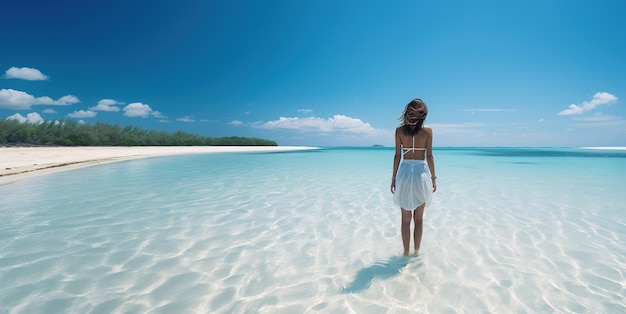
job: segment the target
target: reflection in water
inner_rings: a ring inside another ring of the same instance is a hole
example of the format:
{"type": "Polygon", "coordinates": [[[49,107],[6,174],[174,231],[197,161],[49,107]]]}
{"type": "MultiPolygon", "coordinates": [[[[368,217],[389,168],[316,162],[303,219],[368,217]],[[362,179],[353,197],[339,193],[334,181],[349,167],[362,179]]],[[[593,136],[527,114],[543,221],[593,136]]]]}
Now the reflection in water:
{"type": "Polygon", "coordinates": [[[358,271],[353,281],[348,286],[341,289],[341,293],[347,294],[359,292],[367,289],[371,286],[372,282],[375,278],[382,279],[387,279],[398,275],[403,268],[406,267],[413,257],[401,256],[396,256],[375,263],[358,271]]]}

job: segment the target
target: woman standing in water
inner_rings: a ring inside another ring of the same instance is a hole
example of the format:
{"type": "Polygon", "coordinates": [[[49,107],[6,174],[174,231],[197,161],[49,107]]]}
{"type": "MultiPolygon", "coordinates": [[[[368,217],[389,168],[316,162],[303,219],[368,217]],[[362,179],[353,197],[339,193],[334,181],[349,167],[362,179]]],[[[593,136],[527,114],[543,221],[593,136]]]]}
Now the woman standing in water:
{"type": "Polygon", "coordinates": [[[432,129],[423,125],[428,112],[426,104],[420,99],[415,99],[406,105],[404,112],[400,119],[400,123],[395,132],[395,150],[391,188],[393,195],[394,203],[401,208],[402,217],[401,230],[404,249],[404,255],[409,255],[411,219],[415,222],[414,233],[414,246],[416,255],[420,247],[423,228],[423,216],[425,207],[430,204],[433,194],[436,190],[436,179],[434,161],[432,150],[432,129]]]}

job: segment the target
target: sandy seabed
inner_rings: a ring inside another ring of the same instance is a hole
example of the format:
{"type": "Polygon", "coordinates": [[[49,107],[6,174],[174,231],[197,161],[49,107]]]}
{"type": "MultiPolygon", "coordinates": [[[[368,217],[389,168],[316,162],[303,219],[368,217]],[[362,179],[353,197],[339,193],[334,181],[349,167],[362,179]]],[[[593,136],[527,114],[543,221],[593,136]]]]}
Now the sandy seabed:
{"type": "Polygon", "coordinates": [[[39,176],[6,184],[0,186],[0,313],[567,313],[626,313],[626,276],[624,258],[626,243],[623,188],[626,184],[626,153],[572,149],[490,148],[444,149],[435,151],[439,188],[425,215],[422,247],[419,257],[402,257],[399,210],[393,203],[388,183],[394,150],[340,148],[298,153],[239,153],[180,155],[174,158],[149,158],[39,176]]]}
{"type": "Polygon", "coordinates": [[[315,149],[315,147],[295,146],[164,146],[96,147],[85,146],[81,147],[0,147],[0,185],[22,179],[26,177],[73,169],[101,163],[158,156],[204,153],[263,152],[273,152],[315,149]]]}

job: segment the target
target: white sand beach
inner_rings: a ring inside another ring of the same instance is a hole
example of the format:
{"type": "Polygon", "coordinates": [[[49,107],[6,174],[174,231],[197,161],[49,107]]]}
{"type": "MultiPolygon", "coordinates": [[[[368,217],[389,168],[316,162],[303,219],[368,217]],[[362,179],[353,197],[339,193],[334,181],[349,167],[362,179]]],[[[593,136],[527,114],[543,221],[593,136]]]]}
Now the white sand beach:
{"type": "Polygon", "coordinates": [[[204,153],[253,152],[273,152],[315,149],[314,147],[294,146],[134,146],[130,147],[0,147],[0,185],[22,179],[28,176],[39,175],[78,168],[101,163],[157,156],[204,153]]]}

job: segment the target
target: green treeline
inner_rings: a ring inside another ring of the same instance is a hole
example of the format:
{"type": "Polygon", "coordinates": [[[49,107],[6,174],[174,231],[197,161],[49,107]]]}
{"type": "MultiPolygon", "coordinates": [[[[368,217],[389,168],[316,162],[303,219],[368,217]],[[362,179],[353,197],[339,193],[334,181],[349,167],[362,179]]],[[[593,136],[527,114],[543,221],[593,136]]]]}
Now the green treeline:
{"type": "Polygon", "coordinates": [[[0,120],[0,145],[39,145],[62,146],[277,146],[277,142],[258,138],[236,137],[224,137],[220,138],[204,137],[179,131],[171,133],[163,131],[145,130],[139,127],[113,125],[101,122],[94,124],[82,124],[73,120],[47,121],[36,124],[24,123],[14,120],[0,120]]]}

